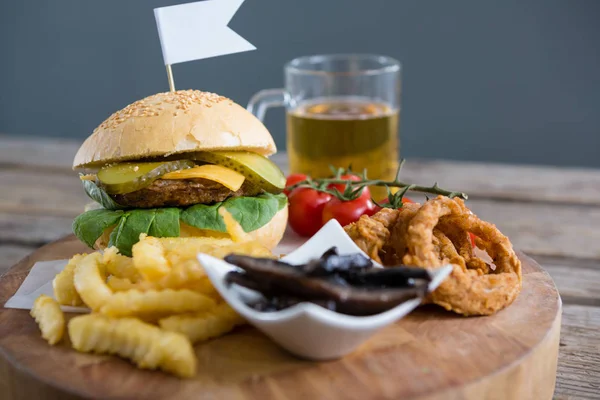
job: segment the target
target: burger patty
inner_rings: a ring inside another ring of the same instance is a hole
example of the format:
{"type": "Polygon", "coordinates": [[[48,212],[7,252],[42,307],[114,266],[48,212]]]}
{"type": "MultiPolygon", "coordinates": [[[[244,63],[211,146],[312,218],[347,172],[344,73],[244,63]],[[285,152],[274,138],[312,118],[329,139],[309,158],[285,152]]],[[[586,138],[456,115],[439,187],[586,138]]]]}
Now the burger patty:
{"type": "Polygon", "coordinates": [[[196,204],[209,204],[222,201],[230,197],[247,196],[255,196],[260,192],[245,182],[239,190],[233,191],[216,182],[204,179],[172,180],[157,179],[148,187],[130,193],[113,195],[111,197],[118,203],[124,206],[136,208],[175,207],[190,206],[196,204]]]}

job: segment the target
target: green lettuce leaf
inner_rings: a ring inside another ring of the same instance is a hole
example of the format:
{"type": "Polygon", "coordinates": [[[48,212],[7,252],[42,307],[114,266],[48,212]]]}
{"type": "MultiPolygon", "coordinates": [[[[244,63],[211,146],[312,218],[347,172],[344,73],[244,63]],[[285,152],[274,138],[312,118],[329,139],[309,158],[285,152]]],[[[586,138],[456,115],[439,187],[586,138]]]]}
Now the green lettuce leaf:
{"type": "Polygon", "coordinates": [[[179,237],[180,233],[180,226],[179,222],[181,210],[178,208],[161,208],[159,209],[155,209],[155,217],[153,222],[150,227],[148,234],[155,237],[179,237]]]}
{"type": "Polygon", "coordinates": [[[118,225],[114,228],[109,237],[109,241],[108,245],[109,247],[114,246],[116,246],[123,255],[123,251],[117,246],[117,241],[120,240],[121,235],[128,217],[128,214],[124,214],[120,219],[118,225]]]}
{"type": "Polygon", "coordinates": [[[278,211],[282,210],[284,208],[288,205],[288,199],[286,195],[282,193],[275,195],[270,194],[266,194],[273,197],[277,200],[278,204],[278,211]]]}
{"type": "Polygon", "coordinates": [[[119,210],[127,208],[122,206],[116,202],[101,188],[97,186],[95,182],[87,180],[83,180],[82,182],[86,193],[90,198],[102,205],[105,209],[110,210],[119,210]]]}
{"type": "Polygon", "coordinates": [[[148,234],[156,216],[156,210],[152,209],[147,210],[143,209],[129,210],[121,219],[116,229],[114,229],[110,236],[109,246],[115,246],[119,249],[120,253],[127,256],[131,256],[132,246],[139,241],[139,237],[142,232],[148,234]]]}
{"type": "Polygon", "coordinates": [[[99,209],[86,212],[76,217],[72,225],[73,232],[80,240],[90,247],[92,247],[96,241],[102,234],[105,229],[117,224],[124,215],[123,211],[114,211],[103,209],[99,209]]]}
{"type": "Polygon", "coordinates": [[[286,195],[274,195],[266,193],[255,197],[241,197],[231,198],[225,201],[223,205],[231,214],[236,221],[241,225],[245,232],[251,232],[256,230],[267,224],[287,203],[286,195]]]}
{"type": "Polygon", "coordinates": [[[222,206],[222,202],[211,205],[197,204],[186,209],[181,213],[180,220],[186,224],[197,228],[221,232],[226,232],[226,228],[223,220],[218,213],[218,209],[222,206]]]}
{"type": "Polygon", "coordinates": [[[180,221],[196,228],[221,232],[226,232],[224,221],[218,213],[219,207],[225,207],[247,233],[258,229],[265,225],[282,209],[287,205],[287,197],[283,194],[274,195],[266,193],[253,197],[243,197],[231,198],[223,202],[210,205],[195,205],[183,210],[176,208],[136,209],[123,211],[102,209],[89,211],[77,217],[73,224],[73,230],[78,237],[91,248],[106,228],[117,225],[110,235],[109,246],[116,246],[123,255],[131,256],[132,246],[139,241],[139,234],[144,233],[157,237],[178,237],[180,233],[180,221]]]}
{"type": "Polygon", "coordinates": [[[181,221],[196,228],[221,232],[226,232],[226,228],[223,220],[218,213],[219,207],[225,207],[232,215],[235,220],[241,225],[245,232],[251,232],[260,228],[265,225],[282,209],[287,205],[287,197],[283,194],[272,195],[274,194],[265,193],[258,196],[252,197],[237,197],[228,199],[223,202],[210,205],[203,205],[201,204],[192,206],[182,212],[180,217],[181,221]]]}

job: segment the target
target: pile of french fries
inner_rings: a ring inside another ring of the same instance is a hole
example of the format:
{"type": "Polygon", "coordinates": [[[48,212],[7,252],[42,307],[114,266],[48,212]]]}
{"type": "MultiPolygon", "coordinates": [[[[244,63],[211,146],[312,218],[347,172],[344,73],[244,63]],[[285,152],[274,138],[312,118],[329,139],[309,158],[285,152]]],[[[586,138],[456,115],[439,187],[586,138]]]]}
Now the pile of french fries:
{"type": "Polygon", "coordinates": [[[252,240],[223,209],[223,216],[231,238],[159,238],[144,236],[133,246],[133,258],[122,256],[113,248],[85,255],[75,255],[53,281],[54,298],[42,295],[37,299],[31,312],[42,333],[42,337],[52,345],[59,343],[64,336],[65,324],[73,348],[79,351],[117,355],[130,360],[140,368],[159,369],[181,377],[193,377],[196,371],[196,359],[193,344],[223,335],[245,321],[219,297],[195,256],[201,252],[221,258],[232,253],[272,258],[272,252],[252,240]],[[60,305],[87,307],[92,313],[71,318],[67,325],[60,305]]]}

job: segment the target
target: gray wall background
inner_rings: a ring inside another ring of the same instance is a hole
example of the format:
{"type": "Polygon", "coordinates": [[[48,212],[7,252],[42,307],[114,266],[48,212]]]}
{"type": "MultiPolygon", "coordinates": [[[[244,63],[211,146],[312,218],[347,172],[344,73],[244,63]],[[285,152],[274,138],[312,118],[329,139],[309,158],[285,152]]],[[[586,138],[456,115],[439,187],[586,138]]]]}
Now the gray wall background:
{"type": "MultiPolygon", "coordinates": [[[[282,86],[282,63],[299,55],[338,52],[364,52],[389,54],[403,62],[403,92],[401,122],[401,156],[600,167],[600,0],[412,0],[247,0],[229,25],[257,47],[257,51],[174,65],[177,88],[196,88],[217,92],[245,104],[253,93],[263,88],[282,86]]],[[[168,89],[152,8],[185,2],[181,0],[0,0],[0,133],[85,138],[106,116],[139,98],[168,89]]],[[[285,128],[282,110],[269,112],[266,123],[280,147],[284,148],[285,128]]]]}

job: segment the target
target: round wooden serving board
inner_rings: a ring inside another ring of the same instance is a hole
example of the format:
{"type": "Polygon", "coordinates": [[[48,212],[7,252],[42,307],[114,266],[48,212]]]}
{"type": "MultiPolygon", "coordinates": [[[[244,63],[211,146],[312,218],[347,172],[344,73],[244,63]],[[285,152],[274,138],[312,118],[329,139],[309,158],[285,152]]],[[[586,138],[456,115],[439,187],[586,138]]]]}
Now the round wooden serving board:
{"type": "MultiPolygon", "coordinates": [[[[41,338],[37,326],[26,310],[0,308],[0,392],[3,399],[109,398],[212,399],[345,399],[551,399],[554,390],[561,319],[561,300],[552,279],[537,263],[523,254],[519,254],[523,264],[523,290],[513,305],[493,316],[465,318],[432,306],[422,307],[394,325],[379,332],[354,353],[340,360],[328,362],[311,362],[298,359],[282,350],[251,326],[243,327],[224,337],[196,346],[198,373],[194,379],[182,380],[160,372],[142,371],[115,357],[81,354],[71,349],[68,340],[52,348],[41,338]]],[[[35,262],[69,257],[87,249],[72,236],[43,247],[19,263],[0,279],[0,305],[13,295],[35,262]]]]}

